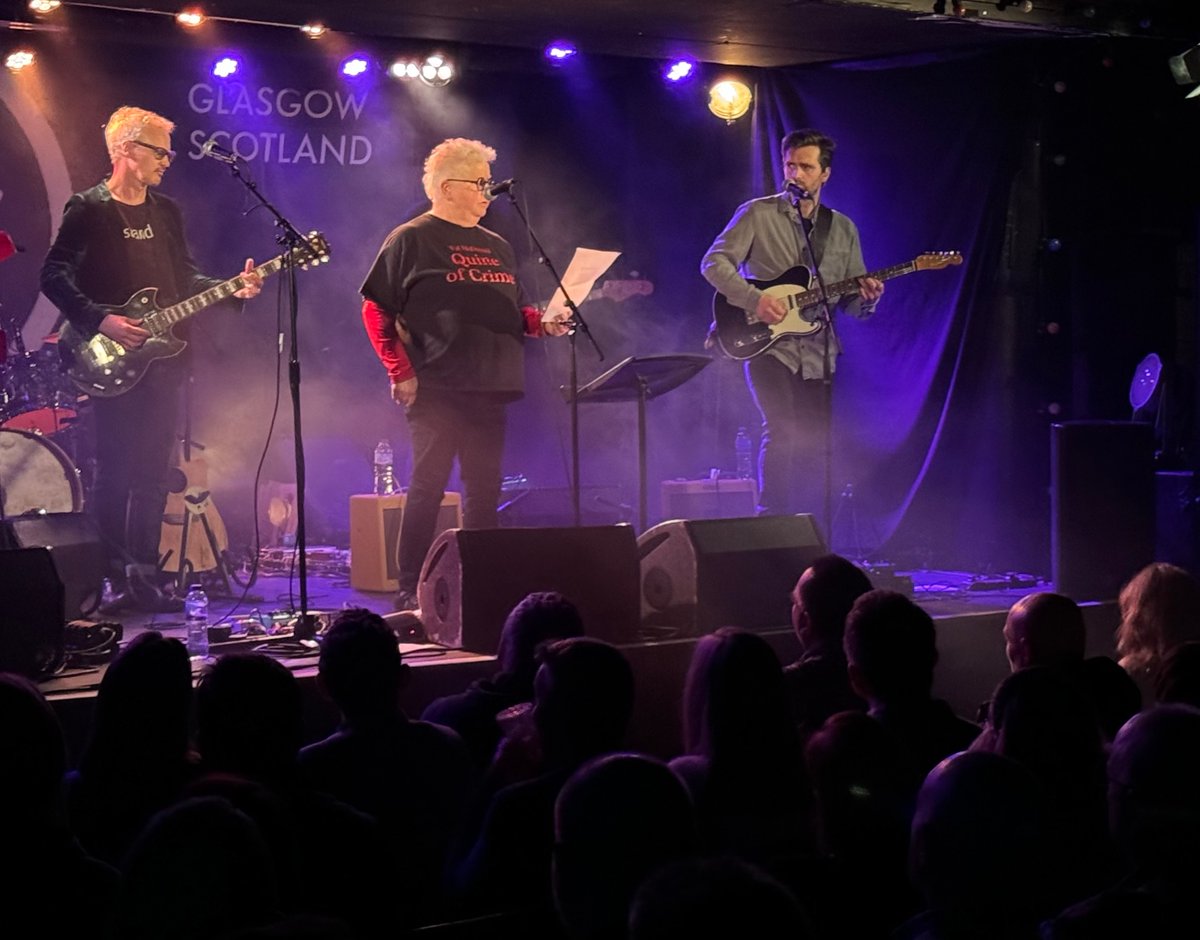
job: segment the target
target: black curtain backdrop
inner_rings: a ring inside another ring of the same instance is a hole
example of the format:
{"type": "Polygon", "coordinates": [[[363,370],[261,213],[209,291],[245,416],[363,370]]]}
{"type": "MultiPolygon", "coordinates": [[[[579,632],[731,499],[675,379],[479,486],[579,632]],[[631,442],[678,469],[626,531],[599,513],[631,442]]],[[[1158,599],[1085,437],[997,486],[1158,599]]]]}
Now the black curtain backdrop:
{"type": "MultiPolygon", "coordinates": [[[[578,346],[582,382],[631,355],[701,351],[712,295],[697,272],[701,255],[741,201],[778,188],[778,139],[796,125],[821,127],[840,142],[826,200],[859,223],[869,268],[884,268],[928,250],[960,249],[964,266],[892,280],[876,317],[839,326],[845,347],[836,382],[835,548],[851,554],[945,567],[1047,569],[1047,427],[1051,417],[1110,417],[1128,374],[1106,377],[1154,340],[1175,343],[1195,309],[1176,295],[1158,311],[1121,330],[1082,331],[1094,315],[1082,298],[1138,280],[1065,232],[1066,248],[1049,261],[1043,247],[1049,207],[1069,223],[1095,199],[1095,175],[1118,172],[1164,195],[1122,208],[1127,230],[1153,227],[1176,263],[1194,254],[1195,204],[1183,158],[1164,167],[1128,128],[1130,112],[1104,110],[1118,85],[1153,95],[1161,113],[1145,116],[1159,140],[1180,118],[1162,56],[1122,57],[1106,72],[1092,43],[1025,44],[997,53],[750,73],[757,97],[752,117],[728,126],[706,112],[706,86],[721,70],[705,67],[695,84],[667,88],[654,61],[582,58],[569,69],[551,69],[535,53],[479,48],[457,50],[462,76],[442,90],[394,82],[378,70],[349,83],[335,72],[339,58],[355,49],[263,30],[229,28],[201,39],[131,27],[117,36],[41,35],[37,70],[0,77],[0,223],[29,249],[0,270],[0,302],[34,340],[54,326],[37,300],[36,273],[67,193],[99,182],[107,168],[100,124],[124,102],[157,110],[177,121],[174,146],[181,152],[162,189],[182,203],[196,256],[206,272],[232,275],[245,257],[277,254],[271,222],[219,163],[199,158],[200,144],[215,132],[239,152],[262,189],[300,228],[322,230],[333,245],[332,264],[300,275],[300,322],[312,538],[341,541],[347,530],[347,496],[370,489],[370,453],[381,436],[392,438],[405,477],[408,434],[360,325],[358,285],[388,230],[428,207],[420,186],[420,161],[445,136],[478,137],[498,149],[495,177],[516,177],[531,220],[560,270],[578,245],[622,251],[609,277],[653,284],[653,294],[591,301],[583,308],[607,357],[601,362],[583,339],[578,346]],[[1052,129],[1062,132],[1070,159],[1059,177],[1045,167],[1052,129]],[[213,60],[237,48],[242,71],[224,82],[210,75],[213,60]],[[1059,329],[1047,331],[1046,295],[1064,298],[1059,329]],[[1066,96],[1053,88],[1060,65],[1071,86],[1066,96]]],[[[267,440],[280,372],[276,354],[279,330],[273,283],[243,315],[208,310],[197,322],[195,437],[207,445],[211,482],[234,539],[249,540],[255,466],[266,451],[266,479],[290,480],[290,423],[285,416],[267,440]]],[[[758,422],[738,364],[718,361],[685,386],[650,404],[648,453],[653,517],[659,481],[732,469],[734,432],[758,422]]],[[[568,486],[567,343],[529,341],[526,398],[512,409],[504,472],[553,491],[568,486]]],[[[605,404],[582,407],[583,485],[609,488],[631,519],[637,498],[634,406],[605,404]]],[[[527,299],[546,300],[552,290],[509,205],[500,199],[484,222],[512,240],[523,260],[527,299]]]]}

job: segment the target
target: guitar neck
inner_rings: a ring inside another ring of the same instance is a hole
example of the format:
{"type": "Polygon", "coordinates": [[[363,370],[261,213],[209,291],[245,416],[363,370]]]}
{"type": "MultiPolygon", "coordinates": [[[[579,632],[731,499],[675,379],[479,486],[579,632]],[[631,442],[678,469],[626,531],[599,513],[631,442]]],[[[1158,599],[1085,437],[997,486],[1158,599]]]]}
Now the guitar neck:
{"type": "Polygon", "coordinates": [[[914,272],[917,268],[914,260],[855,277],[849,278],[826,285],[826,295],[822,295],[817,284],[814,289],[799,295],[797,303],[800,310],[820,305],[827,295],[829,300],[834,301],[848,294],[859,292],[859,278],[866,277],[884,281],[914,272]]]}
{"type": "MultiPolygon", "coordinates": [[[[174,305],[158,310],[146,317],[151,324],[151,329],[163,329],[174,325],[217,303],[227,299],[239,290],[247,286],[246,275],[242,273],[174,305]]],[[[284,263],[285,256],[281,255],[256,267],[252,270],[264,279],[280,270],[284,263]]]]}

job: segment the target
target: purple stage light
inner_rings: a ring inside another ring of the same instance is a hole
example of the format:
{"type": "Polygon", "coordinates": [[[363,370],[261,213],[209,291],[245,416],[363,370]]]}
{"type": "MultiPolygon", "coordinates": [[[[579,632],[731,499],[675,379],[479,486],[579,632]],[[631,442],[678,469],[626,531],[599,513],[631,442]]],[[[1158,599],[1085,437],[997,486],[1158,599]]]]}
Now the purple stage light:
{"type": "Polygon", "coordinates": [[[354,78],[360,76],[367,72],[370,64],[366,58],[360,55],[355,55],[344,60],[341,66],[341,72],[345,77],[354,78]]]}
{"type": "Polygon", "coordinates": [[[240,66],[238,59],[230,56],[224,56],[214,63],[211,74],[215,77],[224,79],[236,74],[240,66]]]}
{"type": "Polygon", "coordinates": [[[686,59],[678,59],[669,64],[664,70],[663,75],[665,80],[672,83],[678,83],[686,80],[694,76],[697,67],[693,61],[686,59]]]}
{"type": "Polygon", "coordinates": [[[578,51],[576,46],[572,42],[559,40],[551,43],[546,46],[544,50],[545,57],[554,65],[559,65],[576,56],[578,51]]]}

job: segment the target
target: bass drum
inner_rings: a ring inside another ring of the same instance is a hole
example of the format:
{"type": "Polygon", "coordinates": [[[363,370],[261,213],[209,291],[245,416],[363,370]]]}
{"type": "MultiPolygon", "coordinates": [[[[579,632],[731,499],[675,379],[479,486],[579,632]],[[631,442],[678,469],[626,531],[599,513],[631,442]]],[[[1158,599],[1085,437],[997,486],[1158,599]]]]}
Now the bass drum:
{"type": "Polygon", "coordinates": [[[78,472],[68,455],[55,443],[36,433],[12,428],[0,428],[0,516],[9,517],[41,512],[54,513],[78,512],[82,510],[83,492],[78,472]]]}

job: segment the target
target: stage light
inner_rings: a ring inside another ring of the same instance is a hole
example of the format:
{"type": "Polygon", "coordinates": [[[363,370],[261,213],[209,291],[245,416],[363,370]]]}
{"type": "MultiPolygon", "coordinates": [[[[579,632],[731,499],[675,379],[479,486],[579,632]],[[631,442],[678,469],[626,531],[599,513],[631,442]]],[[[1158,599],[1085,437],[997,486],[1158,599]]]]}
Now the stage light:
{"type": "Polygon", "coordinates": [[[60,0],[30,0],[28,6],[30,10],[36,14],[45,15],[52,13],[60,8],[62,4],[60,0]]]}
{"type": "Polygon", "coordinates": [[[316,22],[307,23],[300,27],[301,32],[308,38],[313,40],[321,38],[328,32],[328,28],[324,25],[316,22]]]}
{"type": "Polygon", "coordinates": [[[686,59],[679,59],[670,63],[664,70],[664,79],[669,82],[674,83],[678,83],[694,77],[696,70],[696,65],[692,60],[686,59]]]}
{"type": "Polygon", "coordinates": [[[340,68],[341,74],[349,78],[353,78],[361,76],[369,69],[370,65],[369,61],[362,55],[354,55],[343,61],[340,68]]]}
{"type": "Polygon", "coordinates": [[[189,8],[177,13],[176,20],[178,24],[187,28],[196,28],[200,26],[205,22],[206,18],[203,12],[197,8],[189,8]]]}
{"type": "Polygon", "coordinates": [[[544,56],[551,64],[560,65],[573,58],[578,54],[577,46],[568,41],[560,40],[548,44],[544,49],[544,56]]]}
{"type": "Polygon", "coordinates": [[[416,79],[420,77],[420,66],[414,61],[410,60],[396,59],[389,67],[388,74],[397,79],[402,80],[416,79]]]}
{"type": "Polygon", "coordinates": [[[441,87],[447,85],[455,76],[454,66],[443,56],[435,53],[430,55],[420,67],[419,74],[421,81],[432,87],[441,87]]]}
{"type": "Polygon", "coordinates": [[[225,56],[215,62],[212,68],[212,76],[224,79],[233,75],[239,70],[239,62],[236,58],[225,56]]]}
{"type": "Polygon", "coordinates": [[[35,64],[35,57],[32,51],[21,49],[11,53],[6,57],[5,64],[6,68],[13,72],[18,72],[35,64]]]}
{"type": "Polygon", "coordinates": [[[708,106],[711,113],[730,124],[747,113],[753,98],[750,88],[741,81],[733,80],[724,80],[713,85],[710,90],[708,106]]]}

